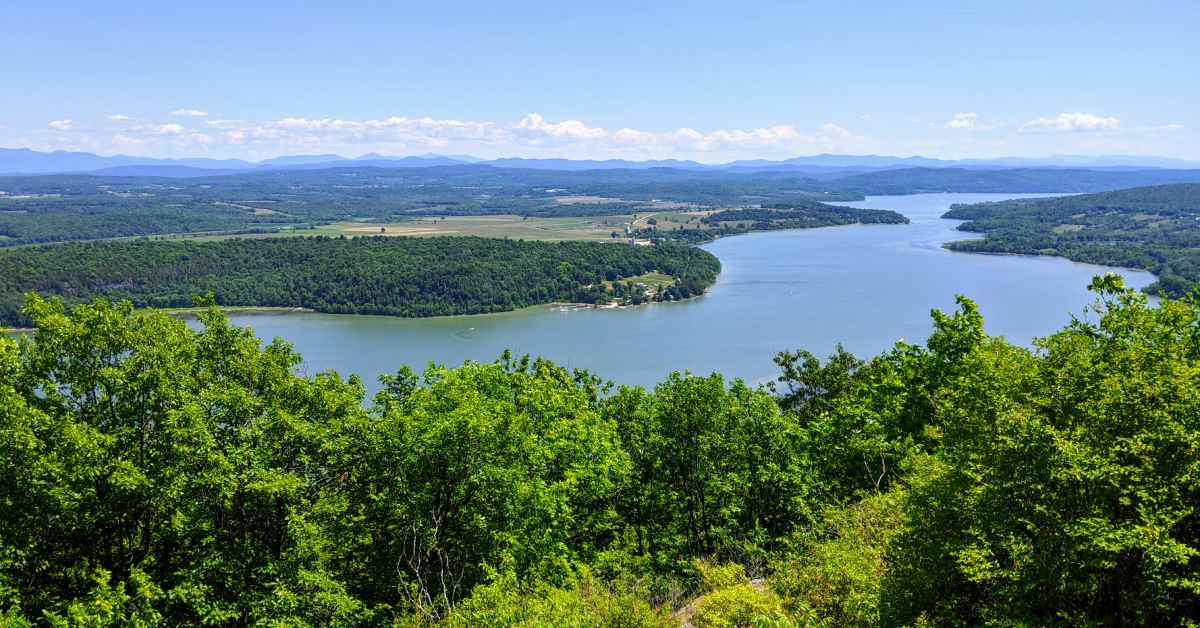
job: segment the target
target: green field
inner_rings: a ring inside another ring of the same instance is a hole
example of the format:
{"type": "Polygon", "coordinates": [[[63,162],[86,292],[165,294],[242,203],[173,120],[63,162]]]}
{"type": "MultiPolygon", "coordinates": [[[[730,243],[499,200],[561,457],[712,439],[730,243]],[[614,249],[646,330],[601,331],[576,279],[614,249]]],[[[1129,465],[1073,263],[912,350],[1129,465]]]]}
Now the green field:
{"type": "MultiPolygon", "coordinates": [[[[663,233],[679,230],[712,231],[716,226],[700,222],[703,217],[718,210],[693,210],[689,211],[669,211],[585,217],[524,217],[516,215],[465,216],[432,217],[393,222],[344,221],[304,228],[289,228],[263,233],[235,233],[173,234],[152,237],[158,239],[184,239],[202,241],[214,241],[235,238],[266,238],[312,236],[408,236],[412,237],[465,236],[551,241],[612,241],[625,239],[626,224],[637,230],[653,227],[663,233]]],[[[726,226],[748,227],[750,223],[722,223],[726,226]]]]}
{"type": "Polygon", "coordinates": [[[674,285],[675,280],[673,276],[659,272],[651,272],[644,274],[620,280],[619,283],[631,284],[644,284],[650,288],[655,288],[674,285]]]}
{"type": "MultiPolygon", "coordinates": [[[[525,217],[513,214],[470,216],[421,217],[397,222],[345,221],[311,226],[287,226],[274,230],[255,233],[216,231],[105,238],[100,240],[133,240],[137,239],[217,241],[235,238],[244,239],[325,236],[409,236],[422,237],[445,236],[470,236],[549,241],[611,241],[625,239],[627,226],[639,232],[639,238],[648,238],[646,230],[652,228],[664,235],[678,231],[715,231],[719,225],[702,223],[701,219],[721,209],[673,209],[666,211],[579,217],[525,217]]],[[[720,227],[749,228],[753,223],[743,221],[719,223],[720,227]]]]}
{"type": "Polygon", "coordinates": [[[623,234],[625,225],[633,218],[627,215],[599,216],[595,217],[529,218],[513,215],[492,216],[455,216],[415,219],[397,223],[358,223],[352,222],[336,223],[325,227],[346,235],[431,236],[455,235],[554,241],[567,240],[611,240],[613,231],[623,234]]]}
{"type": "Polygon", "coordinates": [[[204,240],[325,235],[350,237],[382,235],[387,236],[471,236],[552,241],[574,240],[597,241],[613,240],[612,234],[616,232],[619,239],[625,237],[625,226],[631,224],[634,229],[644,229],[651,226],[649,220],[657,221],[655,226],[659,231],[688,230],[712,230],[712,226],[701,223],[700,219],[714,210],[706,211],[677,211],[581,217],[526,217],[511,215],[429,217],[396,222],[339,222],[302,229],[287,229],[269,233],[239,234],[171,235],[162,237],[204,240]]]}
{"type": "Polygon", "coordinates": [[[623,238],[626,224],[634,220],[632,215],[548,218],[533,217],[525,218],[514,215],[496,215],[492,216],[456,216],[423,218],[396,222],[340,222],[300,229],[287,229],[265,233],[239,234],[208,234],[198,235],[176,234],[158,237],[166,239],[176,238],[209,241],[236,238],[261,238],[311,236],[414,236],[421,237],[444,236],[471,236],[551,241],[575,240],[596,241],[611,241],[614,230],[623,238]]]}

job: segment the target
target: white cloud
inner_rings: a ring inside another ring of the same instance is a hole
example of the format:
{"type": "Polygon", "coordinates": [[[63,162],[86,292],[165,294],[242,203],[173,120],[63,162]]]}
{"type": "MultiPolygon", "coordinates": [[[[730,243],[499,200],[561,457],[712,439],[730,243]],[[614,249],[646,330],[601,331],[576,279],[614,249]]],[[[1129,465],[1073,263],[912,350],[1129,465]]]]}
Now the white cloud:
{"type": "Polygon", "coordinates": [[[1181,131],[1186,128],[1183,124],[1172,123],[1171,124],[1155,125],[1143,125],[1134,127],[1134,130],[1144,132],[1166,132],[1181,131]]]}
{"type": "Polygon", "coordinates": [[[308,150],[351,150],[370,146],[372,150],[411,150],[440,149],[455,146],[467,151],[484,149],[493,153],[524,154],[548,151],[578,155],[611,156],[635,152],[642,156],[675,155],[682,153],[715,153],[748,149],[785,153],[808,149],[830,150],[861,139],[834,123],[826,123],[811,133],[803,133],[794,126],[783,125],[746,130],[725,129],[703,132],[688,128],[657,132],[628,128],[614,130],[591,126],[579,120],[550,121],[538,113],[530,113],[512,124],[447,119],[394,117],[366,120],[290,117],[262,124],[241,124],[234,120],[210,125],[222,129],[222,140],[239,145],[273,145],[308,150]]]}
{"type": "Polygon", "coordinates": [[[654,159],[659,158],[691,158],[714,162],[749,157],[791,157],[797,154],[848,151],[866,146],[868,140],[831,121],[811,128],[788,125],[700,130],[687,127],[669,129],[608,128],[589,124],[579,119],[551,120],[534,111],[513,121],[483,121],[395,116],[372,119],[286,117],[264,122],[229,119],[198,120],[194,126],[185,122],[155,121],[117,114],[106,116],[115,126],[86,129],[72,127],[69,120],[54,121],[48,128],[58,131],[71,130],[78,145],[101,151],[119,149],[146,155],[214,154],[259,157],[293,153],[333,152],[347,154],[378,152],[388,154],[415,154],[424,152],[473,153],[485,156],[654,159]]]}
{"type": "Polygon", "coordinates": [[[207,112],[195,109],[184,109],[182,108],[171,111],[169,115],[175,116],[198,117],[206,117],[210,114],[207,112]]]}
{"type": "Polygon", "coordinates": [[[966,112],[962,113],[956,113],[950,120],[945,123],[945,128],[956,129],[976,129],[979,122],[977,113],[973,112],[966,112]]]}
{"type": "Polygon", "coordinates": [[[47,125],[48,128],[58,131],[63,131],[70,130],[74,121],[70,119],[62,119],[60,120],[56,120],[50,121],[47,125]]]}
{"type": "Polygon", "coordinates": [[[516,124],[516,129],[522,132],[526,132],[537,141],[542,135],[554,138],[562,138],[578,140],[584,140],[601,138],[607,136],[609,132],[605,129],[589,127],[579,120],[567,120],[556,123],[547,123],[539,113],[529,113],[516,124]]]}
{"type": "Polygon", "coordinates": [[[862,114],[857,117],[862,120],[867,120],[871,118],[871,114],[867,113],[866,114],[862,114]]]}
{"type": "Polygon", "coordinates": [[[112,142],[119,148],[141,148],[166,150],[173,153],[206,148],[216,140],[211,136],[177,123],[158,124],[154,123],[136,123],[124,125],[119,133],[112,137],[112,142]]]}
{"type": "Polygon", "coordinates": [[[622,128],[613,133],[613,139],[617,142],[622,144],[637,145],[646,145],[654,142],[656,137],[654,133],[628,128],[622,128]]]}
{"type": "Polygon", "coordinates": [[[1043,117],[1028,121],[1020,127],[1020,132],[1062,132],[1085,131],[1113,131],[1120,129],[1120,119],[1116,117],[1105,117],[1089,113],[1077,112],[1072,113],[1064,112],[1050,118],[1043,117]]]}
{"type": "Polygon", "coordinates": [[[831,122],[827,122],[820,127],[821,133],[830,138],[839,138],[843,139],[852,137],[852,134],[847,130],[831,122]]]}

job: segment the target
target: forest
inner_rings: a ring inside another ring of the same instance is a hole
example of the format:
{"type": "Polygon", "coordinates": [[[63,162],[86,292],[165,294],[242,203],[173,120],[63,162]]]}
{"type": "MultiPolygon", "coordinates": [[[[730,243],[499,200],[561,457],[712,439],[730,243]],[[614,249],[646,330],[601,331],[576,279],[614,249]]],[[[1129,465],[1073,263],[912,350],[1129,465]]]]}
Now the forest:
{"type": "Polygon", "coordinates": [[[264,343],[211,308],[195,329],[169,316],[103,300],[67,308],[57,299],[30,295],[24,311],[37,329],[18,340],[0,337],[0,613],[7,626],[261,625],[266,626],[898,626],[1197,625],[1200,615],[1200,302],[1189,298],[1153,304],[1112,275],[1094,279],[1091,312],[1027,349],[987,335],[975,304],[961,297],[956,312],[932,312],[932,333],[924,344],[903,343],[866,361],[839,349],[824,361],[801,349],[779,353],[777,381],[759,389],[712,374],[675,373],[651,389],[609,385],[593,374],[507,353],[494,362],[398,370],[371,401],[357,376],[326,372],[307,378],[294,374],[301,358],[282,340],[264,343]]]}
{"type": "Polygon", "coordinates": [[[662,168],[571,171],[462,165],[415,168],[343,167],[314,170],[285,170],[187,178],[128,176],[57,175],[0,177],[0,247],[49,242],[170,234],[241,233],[298,229],[341,221],[396,222],[418,217],[511,214],[534,217],[614,215],[652,211],[665,202],[711,209],[746,209],[765,205],[859,200],[865,195],[929,192],[1095,192],[1142,185],[1200,181],[1200,170],[1082,170],[1058,169],[975,170],[954,168],[909,168],[829,177],[794,171],[731,172],[662,168]]]}
{"type": "Polygon", "coordinates": [[[983,238],[949,243],[949,249],[970,252],[1054,255],[1082,262],[1143,269],[1154,273],[1159,279],[1147,289],[1153,293],[1177,296],[1185,294],[1200,281],[1200,184],[1176,184],[1127,189],[1102,193],[1043,199],[1022,199],[954,206],[943,217],[966,220],[958,229],[985,234],[983,238]]]}
{"type": "Polygon", "coordinates": [[[59,297],[70,305],[100,297],[129,300],[139,307],[187,307],[210,297],[219,305],[307,308],[328,313],[377,314],[412,317],[498,312],[550,302],[605,303],[611,301],[678,300],[702,294],[716,279],[721,263],[706,251],[684,245],[636,246],[608,243],[527,241],[470,237],[415,238],[376,236],[372,237],[233,239],[206,242],[141,240],[70,243],[0,250],[0,325],[22,327],[30,322],[21,312],[25,292],[35,291],[59,297]],[[656,271],[671,276],[675,281],[646,295],[615,287],[613,282],[656,271]]]}
{"type": "Polygon", "coordinates": [[[716,211],[700,218],[693,224],[659,225],[655,218],[649,219],[647,226],[636,229],[633,233],[635,237],[648,239],[652,242],[678,242],[697,244],[708,242],[717,238],[751,232],[787,229],[803,229],[855,224],[908,224],[908,218],[897,212],[886,210],[863,209],[833,205],[816,201],[800,201],[789,203],[780,203],[748,209],[736,209],[716,211]]]}
{"type": "Polygon", "coordinates": [[[709,224],[719,224],[729,222],[751,222],[755,230],[801,228],[805,226],[828,226],[848,224],[905,224],[909,222],[907,218],[897,212],[886,210],[860,209],[811,201],[800,203],[774,204],[752,209],[724,210],[704,217],[702,221],[709,224]]]}

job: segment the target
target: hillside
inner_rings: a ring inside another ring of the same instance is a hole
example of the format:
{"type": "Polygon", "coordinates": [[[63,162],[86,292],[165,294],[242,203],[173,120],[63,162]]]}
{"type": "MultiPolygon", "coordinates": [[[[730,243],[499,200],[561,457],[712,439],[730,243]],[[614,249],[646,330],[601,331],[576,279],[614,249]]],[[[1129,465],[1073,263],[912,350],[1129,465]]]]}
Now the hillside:
{"type": "Polygon", "coordinates": [[[1200,280],[1200,184],[1177,184],[1127,189],[1110,192],[1046,199],[1025,199],[954,206],[943,217],[968,221],[957,227],[961,230],[986,234],[984,238],[951,243],[949,247],[958,251],[1055,255],[1083,262],[1138,268],[1153,272],[1160,278],[1151,290],[1178,297],[1200,280]]]}

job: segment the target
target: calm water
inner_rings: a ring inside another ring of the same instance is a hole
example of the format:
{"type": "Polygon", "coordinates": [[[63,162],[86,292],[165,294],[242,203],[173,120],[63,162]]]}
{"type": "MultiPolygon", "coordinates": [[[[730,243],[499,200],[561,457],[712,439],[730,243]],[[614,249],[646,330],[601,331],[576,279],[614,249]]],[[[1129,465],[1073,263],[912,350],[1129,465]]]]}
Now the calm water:
{"type": "MultiPolygon", "coordinates": [[[[280,337],[292,342],[305,359],[304,373],[333,369],[344,374],[359,373],[369,383],[405,363],[419,370],[431,361],[454,365],[469,360],[493,361],[504,349],[544,356],[569,367],[585,368],[620,383],[652,385],[673,370],[716,371],[757,383],[774,377],[773,355],[783,349],[805,348],[824,357],[839,341],[856,354],[871,355],[886,349],[898,339],[921,341],[930,333],[930,308],[952,309],[955,294],[964,294],[979,302],[989,332],[1023,344],[1058,329],[1091,301],[1086,286],[1092,276],[1110,269],[1050,258],[958,254],[940,248],[943,242],[972,236],[953,230],[957,222],[938,218],[951,204],[1019,197],[1014,194],[934,194],[870,198],[853,206],[897,210],[912,219],[909,225],[856,226],[750,234],[718,240],[705,246],[723,262],[723,272],[707,296],[688,302],[614,310],[540,308],[507,314],[417,320],[382,317],[313,314],[233,316],[235,323],[253,327],[261,338],[280,337]]],[[[1148,272],[1120,271],[1131,286],[1142,287],[1154,280],[1148,272]]]]}

